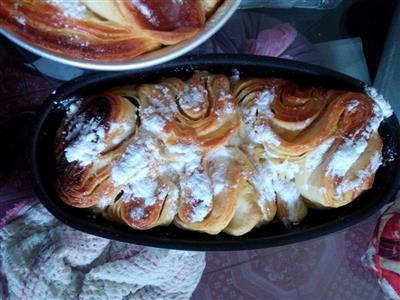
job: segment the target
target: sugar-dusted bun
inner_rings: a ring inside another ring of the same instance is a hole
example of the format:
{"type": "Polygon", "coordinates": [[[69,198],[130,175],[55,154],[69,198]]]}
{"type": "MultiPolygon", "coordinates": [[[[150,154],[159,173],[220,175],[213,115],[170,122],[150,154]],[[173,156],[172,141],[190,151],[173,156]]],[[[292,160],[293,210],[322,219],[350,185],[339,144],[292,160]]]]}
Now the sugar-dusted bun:
{"type": "MultiPolygon", "coordinates": [[[[178,194],[177,188],[173,183],[167,182],[158,182],[154,180],[155,186],[154,190],[150,189],[150,193],[145,195],[141,194],[134,190],[129,190],[129,187],[125,186],[124,189],[124,194],[112,205],[107,208],[107,216],[111,219],[126,224],[135,229],[143,230],[158,226],[165,226],[170,224],[174,219],[176,212],[176,205],[178,194]]],[[[147,188],[151,187],[152,183],[149,184],[147,188]]]]}
{"type": "Polygon", "coordinates": [[[170,77],[154,82],[116,87],[98,96],[86,98],[75,114],[68,112],[57,134],[55,152],[58,174],[56,187],[61,199],[72,206],[92,207],[110,219],[140,230],[173,224],[182,229],[215,235],[223,232],[230,235],[239,236],[275,220],[288,224],[301,222],[312,209],[326,209],[340,207],[353,201],[364,191],[371,188],[382,157],[382,141],[377,130],[381,121],[390,114],[389,108],[384,112],[379,104],[365,94],[314,87],[303,87],[287,80],[276,78],[246,78],[233,82],[227,76],[200,71],[185,79],[170,77]],[[89,134],[89,147],[79,155],[81,139],[86,140],[89,134]]]}
{"type": "Polygon", "coordinates": [[[126,99],[117,95],[109,93],[83,99],[82,103],[77,102],[72,104],[55,137],[54,150],[57,167],[56,188],[61,199],[68,204],[77,207],[89,207],[95,205],[97,202],[115,198],[120,191],[110,180],[112,162],[123,153],[136,129],[136,109],[132,103],[126,99]]]}
{"type": "Polygon", "coordinates": [[[204,232],[211,234],[217,234],[225,229],[230,223],[238,207],[240,198],[243,194],[242,190],[247,187],[247,180],[251,175],[252,169],[243,153],[238,148],[220,148],[206,157],[203,166],[206,173],[205,180],[196,180],[195,174],[188,174],[189,178],[183,183],[183,198],[181,194],[181,203],[175,223],[178,227],[186,229],[204,232]],[[207,207],[202,206],[200,211],[199,203],[206,202],[198,196],[204,195],[203,190],[208,190],[207,207]]]}
{"type": "Polygon", "coordinates": [[[223,231],[228,234],[236,236],[242,235],[261,225],[263,218],[263,213],[261,208],[258,202],[260,196],[253,186],[249,183],[245,182],[239,192],[237,203],[236,211],[228,225],[223,231]]]}
{"type": "Polygon", "coordinates": [[[171,133],[171,139],[176,143],[188,142],[193,143],[206,150],[217,148],[225,143],[239,130],[241,123],[237,100],[230,93],[230,83],[228,78],[223,75],[215,75],[204,72],[196,72],[187,82],[186,84],[176,87],[178,112],[175,118],[169,125],[169,129],[171,133]]]}

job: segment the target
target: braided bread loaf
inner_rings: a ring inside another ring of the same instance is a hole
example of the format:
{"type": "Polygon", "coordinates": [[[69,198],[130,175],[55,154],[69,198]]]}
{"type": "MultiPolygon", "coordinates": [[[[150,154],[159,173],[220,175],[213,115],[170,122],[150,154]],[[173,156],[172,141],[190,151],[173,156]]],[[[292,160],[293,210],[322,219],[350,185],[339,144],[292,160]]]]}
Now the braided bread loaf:
{"type": "Polygon", "coordinates": [[[207,19],[217,8],[222,0],[187,0],[183,1],[169,0],[156,1],[146,0],[109,0],[105,1],[89,0],[1,0],[0,11],[0,25],[17,36],[35,45],[63,56],[81,59],[101,61],[120,61],[130,59],[142,54],[159,48],[163,45],[172,45],[193,37],[202,29],[207,19]]]}
{"type": "Polygon", "coordinates": [[[214,234],[225,232],[232,235],[241,235],[276,218],[286,222],[298,223],[305,217],[309,209],[340,207],[350,202],[372,186],[375,174],[381,163],[382,142],[377,130],[382,120],[391,114],[390,109],[384,109],[365,94],[312,87],[301,87],[287,80],[275,78],[248,78],[233,82],[225,76],[196,71],[189,79],[167,78],[154,83],[120,87],[82,101],[80,108],[76,110],[76,103],[71,106],[56,136],[55,151],[58,170],[56,185],[60,198],[68,204],[77,207],[91,207],[102,212],[105,217],[141,230],[173,223],[180,228],[214,234]]]}

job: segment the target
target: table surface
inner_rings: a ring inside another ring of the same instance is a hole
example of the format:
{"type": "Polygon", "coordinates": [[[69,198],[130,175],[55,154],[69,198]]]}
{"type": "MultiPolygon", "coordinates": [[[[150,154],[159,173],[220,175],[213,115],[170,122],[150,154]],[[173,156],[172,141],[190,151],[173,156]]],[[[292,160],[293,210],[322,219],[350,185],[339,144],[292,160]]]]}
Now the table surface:
{"type": "MultiPolygon", "coordinates": [[[[199,285],[194,294],[193,299],[342,299],[383,299],[383,295],[373,274],[361,265],[360,258],[365,251],[379,216],[375,215],[363,222],[346,230],[317,239],[291,245],[260,250],[231,252],[208,252],[206,269],[199,285]]],[[[0,96],[2,107],[0,111],[0,138],[5,138],[11,146],[0,149],[0,216],[17,201],[34,197],[27,170],[28,163],[23,152],[32,119],[30,112],[35,112],[49,93],[61,83],[26,70],[0,45],[0,96]],[[17,117],[21,119],[14,121],[15,126],[4,132],[7,122],[17,117]]],[[[269,15],[292,24],[312,42],[323,42],[350,36],[348,30],[344,30],[343,23],[353,1],[345,1],[338,8],[327,11],[317,11],[293,9],[278,9],[268,10],[269,15]]],[[[376,57],[371,53],[366,55],[371,79],[376,71],[376,57]]],[[[376,52],[382,51],[383,44],[379,49],[369,51],[376,52]]]]}

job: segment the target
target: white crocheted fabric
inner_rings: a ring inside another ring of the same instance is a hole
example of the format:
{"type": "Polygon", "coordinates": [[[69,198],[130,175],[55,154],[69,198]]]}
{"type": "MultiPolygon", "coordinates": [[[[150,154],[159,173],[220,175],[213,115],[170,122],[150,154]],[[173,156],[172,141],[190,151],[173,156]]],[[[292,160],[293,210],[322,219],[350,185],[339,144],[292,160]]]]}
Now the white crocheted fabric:
{"type": "Polygon", "coordinates": [[[30,299],[34,300],[49,299],[53,300],[78,299],[82,300],[101,299],[189,299],[200,279],[205,266],[205,254],[201,252],[191,252],[151,248],[111,241],[83,233],[70,228],[62,224],[52,217],[42,205],[37,204],[27,207],[15,218],[0,229],[0,273],[2,278],[0,282],[0,299],[30,299]]]}

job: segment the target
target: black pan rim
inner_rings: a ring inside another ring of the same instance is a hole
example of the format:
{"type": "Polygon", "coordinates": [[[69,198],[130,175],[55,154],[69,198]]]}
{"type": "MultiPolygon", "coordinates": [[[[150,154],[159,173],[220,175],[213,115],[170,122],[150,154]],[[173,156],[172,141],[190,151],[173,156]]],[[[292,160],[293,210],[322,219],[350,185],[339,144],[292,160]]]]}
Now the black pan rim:
{"type": "MultiPolygon", "coordinates": [[[[246,238],[246,234],[239,238],[231,238],[227,240],[202,240],[159,237],[147,234],[146,231],[137,231],[128,227],[117,234],[109,231],[105,227],[93,222],[81,219],[77,219],[70,215],[62,212],[57,206],[56,202],[50,198],[46,190],[37,161],[39,136],[48,115],[54,108],[54,102],[63,99],[86,86],[102,81],[110,81],[131,76],[136,76],[154,71],[159,73],[172,68],[181,68],[192,69],[197,65],[206,65],[211,66],[217,64],[251,66],[259,68],[260,64],[269,68],[314,76],[323,75],[341,81],[353,86],[364,87],[365,83],[349,76],[318,66],[289,60],[251,55],[217,54],[199,55],[184,57],[166,64],[142,70],[135,70],[122,72],[94,73],[77,78],[64,84],[48,97],[38,117],[37,122],[33,130],[29,155],[30,166],[32,171],[34,186],[39,199],[46,208],[59,220],[69,226],[81,231],[91,234],[110,239],[156,247],[184,250],[211,251],[257,249],[284,245],[311,239],[342,230],[358,223],[370,216],[392,200],[400,184],[400,172],[396,172],[391,189],[374,205],[366,210],[360,210],[356,212],[349,218],[334,221],[303,230],[301,233],[291,232],[277,236],[267,236],[263,238],[246,238]],[[135,234],[132,239],[132,230],[135,234]]],[[[397,118],[393,116],[386,121],[392,131],[399,133],[400,129],[397,118]]],[[[400,171],[400,160],[396,159],[396,169],[400,171]]]]}

